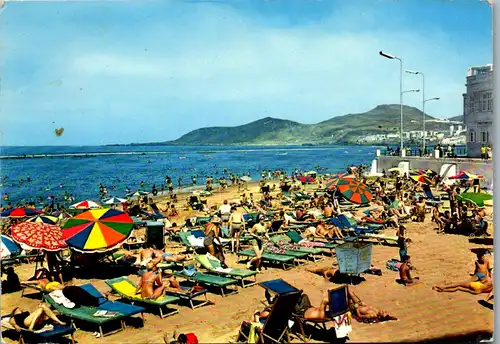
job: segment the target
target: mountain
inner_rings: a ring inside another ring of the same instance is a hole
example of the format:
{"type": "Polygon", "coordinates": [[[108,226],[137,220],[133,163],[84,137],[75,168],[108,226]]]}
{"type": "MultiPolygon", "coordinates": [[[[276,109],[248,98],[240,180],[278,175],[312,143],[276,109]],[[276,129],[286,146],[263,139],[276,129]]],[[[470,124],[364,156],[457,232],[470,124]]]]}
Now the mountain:
{"type": "Polygon", "coordinates": [[[460,115],[456,116],[448,118],[448,120],[453,121],[464,122],[464,117],[463,115],[460,115]]]}
{"type": "MultiPolygon", "coordinates": [[[[355,144],[368,135],[398,133],[400,129],[400,105],[390,104],[392,105],[380,105],[364,113],[350,114],[334,117],[328,120],[315,124],[302,124],[297,122],[268,117],[241,126],[229,127],[212,127],[196,129],[182,136],[177,140],[150,144],[159,145],[273,145],[328,144],[355,144]]],[[[403,126],[405,132],[410,131],[421,130],[423,114],[419,109],[404,105],[403,110],[404,121],[403,126]]],[[[426,130],[449,130],[449,124],[433,122],[426,122],[426,130]]],[[[436,119],[426,114],[426,120],[436,119]]]]}

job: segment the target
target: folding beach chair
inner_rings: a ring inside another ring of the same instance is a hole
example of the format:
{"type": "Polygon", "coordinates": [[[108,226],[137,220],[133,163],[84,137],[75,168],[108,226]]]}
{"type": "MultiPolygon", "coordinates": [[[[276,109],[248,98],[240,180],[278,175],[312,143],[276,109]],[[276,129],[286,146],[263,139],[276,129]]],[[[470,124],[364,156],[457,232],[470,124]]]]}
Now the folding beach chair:
{"type": "Polygon", "coordinates": [[[179,313],[180,312],[176,309],[169,308],[168,305],[179,302],[180,298],[179,297],[171,296],[166,295],[157,299],[153,299],[143,298],[140,293],[136,293],[136,285],[125,277],[119,277],[112,279],[106,280],[105,283],[115,292],[121,297],[126,300],[133,304],[138,303],[145,305],[153,306],[158,308],[161,318],[165,318],[165,317],[179,313]],[[166,311],[164,314],[164,310],[166,311]]]}
{"type": "Polygon", "coordinates": [[[230,294],[234,294],[238,293],[238,287],[237,289],[238,280],[230,278],[214,275],[206,274],[198,271],[194,265],[187,265],[186,268],[179,272],[174,270],[173,274],[174,276],[183,278],[189,281],[209,287],[219,288],[223,297],[224,297],[230,294]],[[227,288],[233,286],[236,288],[227,288]],[[229,291],[229,293],[225,293],[225,291],[229,291]]]}
{"type": "Polygon", "coordinates": [[[367,228],[370,230],[380,230],[384,228],[384,224],[378,224],[370,223],[360,224],[355,218],[350,215],[344,214],[339,214],[337,217],[341,222],[347,226],[350,226],[354,228],[358,227],[359,228],[367,228]]]}
{"type": "Polygon", "coordinates": [[[351,324],[351,314],[349,311],[347,289],[347,285],[342,285],[334,289],[328,291],[329,305],[325,320],[308,320],[299,316],[295,316],[299,329],[302,340],[307,341],[311,338],[305,335],[305,325],[308,324],[323,331],[327,331],[326,323],[333,322],[337,335],[341,332],[345,335],[352,331],[351,324]]]}
{"type": "MultiPolygon", "coordinates": [[[[100,333],[102,337],[121,331],[126,328],[124,320],[126,318],[138,314],[143,318],[143,312],[146,310],[142,307],[136,306],[123,303],[110,301],[101,296],[100,300],[101,304],[97,307],[81,306],[73,308],[67,308],[59,304],[48,294],[44,296],[44,300],[63,316],[67,317],[71,320],[71,324],[77,329],[75,324],[75,320],[79,320],[97,325],[100,333]],[[116,330],[105,333],[103,331],[103,326],[115,321],[120,321],[120,328],[116,330]],[[97,311],[110,312],[113,316],[97,316],[97,311]]],[[[90,292],[95,288],[90,285],[79,286],[89,292],[96,294],[95,292],[90,292]]]]}
{"type": "Polygon", "coordinates": [[[206,255],[196,256],[195,259],[202,267],[206,269],[208,273],[223,276],[227,276],[235,279],[241,282],[242,287],[245,288],[254,285],[256,282],[257,271],[247,270],[249,269],[227,268],[222,268],[220,261],[216,257],[210,256],[206,255]],[[245,280],[249,278],[253,278],[253,281],[247,282],[245,285],[245,280]]]}
{"type": "MultiPolygon", "coordinates": [[[[19,344],[24,344],[27,340],[35,343],[52,342],[58,342],[56,340],[66,336],[70,336],[71,343],[74,344],[75,342],[74,335],[75,329],[70,326],[64,326],[56,324],[52,324],[52,329],[43,331],[42,327],[42,331],[31,331],[27,329],[21,327],[21,331],[17,334],[20,336],[18,340],[19,344]]],[[[16,331],[15,327],[9,323],[10,315],[5,315],[1,317],[1,325],[3,330],[9,330],[16,331]]]]}
{"type": "MultiPolygon", "coordinates": [[[[258,334],[261,342],[265,344],[274,343],[290,342],[289,331],[289,321],[292,317],[296,305],[302,293],[302,291],[292,287],[290,288],[284,288],[290,290],[287,292],[278,294],[273,303],[270,314],[266,319],[263,324],[256,324],[245,321],[242,324],[237,338],[237,342],[242,343],[247,343],[252,334],[249,330],[253,326],[259,327],[258,334]]],[[[260,283],[261,287],[264,283],[260,283]]]]}

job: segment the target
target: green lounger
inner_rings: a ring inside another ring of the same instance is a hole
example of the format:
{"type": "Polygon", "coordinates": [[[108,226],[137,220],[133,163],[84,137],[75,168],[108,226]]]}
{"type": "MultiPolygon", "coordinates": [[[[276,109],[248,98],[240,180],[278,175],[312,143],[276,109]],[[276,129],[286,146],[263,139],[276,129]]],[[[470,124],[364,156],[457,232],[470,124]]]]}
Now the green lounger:
{"type": "MultiPolygon", "coordinates": [[[[295,263],[295,257],[287,255],[269,253],[265,252],[262,255],[262,260],[267,262],[276,263],[282,264],[283,269],[287,271],[287,265],[290,269],[295,263]]],[[[247,250],[243,250],[236,253],[238,257],[238,261],[241,256],[245,257],[252,258],[256,256],[255,252],[249,249],[247,250]]]]}
{"type": "Polygon", "coordinates": [[[124,319],[132,315],[144,312],[144,308],[140,307],[131,312],[126,311],[124,313],[117,310],[123,306],[135,307],[127,304],[123,304],[118,302],[106,301],[108,303],[113,304],[117,303],[117,307],[111,307],[115,315],[112,317],[105,317],[93,316],[101,307],[80,306],[76,308],[67,308],[55,302],[49,294],[43,296],[44,300],[63,316],[70,318],[73,327],[77,329],[73,320],[78,320],[91,323],[97,325],[100,333],[102,337],[124,330],[126,327],[124,319]],[[103,331],[103,325],[117,320],[119,320],[121,325],[119,329],[105,333],[103,331]]]}
{"type": "MultiPolygon", "coordinates": [[[[313,255],[320,254],[323,252],[321,249],[312,247],[298,247],[297,249],[291,250],[293,251],[297,251],[313,255]]],[[[294,242],[287,235],[281,234],[283,235],[274,235],[270,237],[273,242],[277,244],[278,241],[280,240],[290,244],[294,244],[294,242]]]]}
{"type": "Polygon", "coordinates": [[[120,277],[112,279],[106,280],[105,282],[110,288],[124,299],[128,301],[133,304],[136,302],[149,305],[154,306],[158,308],[160,313],[160,317],[162,318],[179,313],[178,309],[172,309],[167,307],[167,305],[180,301],[180,298],[174,296],[166,295],[157,299],[153,299],[143,298],[140,294],[136,293],[136,285],[125,277],[120,277]],[[165,314],[163,311],[164,307],[167,312],[165,314]]]}
{"type": "Polygon", "coordinates": [[[219,260],[214,257],[212,258],[205,255],[200,256],[196,256],[195,259],[202,267],[206,269],[208,273],[213,274],[230,277],[236,279],[241,282],[243,288],[251,286],[256,283],[256,278],[257,272],[252,270],[235,268],[222,268],[219,260]],[[246,279],[251,277],[255,278],[252,282],[245,284],[245,279],[246,279]]]}
{"type": "Polygon", "coordinates": [[[192,282],[198,283],[204,285],[208,287],[213,287],[220,288],[222,296],[225,297],[226,295],[238,293],[237,285],[239,281],[234,279],[213,275],[207,274],[197,271],[194,265],[190,265],[192,266],[188,266],[188,271],[191,270],[194,274],[188,273],[183,272],[185,271],[173,272],[174,276],[180,277],[192,282]],[[230,286],[234,286],[237,288],[233,289],[226,288],[230,286]],[[224,290],[229,290],[229,293],[225,293],[224,290]]]}
{"type": "MultiPolygon", "coordinates": [[[[295,243],[298,244],[303,241],[309,241],[305,239],[304,239],[300,233],[293,231],[291,231],[285,234],[295,243]]],[[[321,246],[317,248],[330,250],[333,256],[333,252],[338,245],[329,243],[321,242],[321,246]]]]}

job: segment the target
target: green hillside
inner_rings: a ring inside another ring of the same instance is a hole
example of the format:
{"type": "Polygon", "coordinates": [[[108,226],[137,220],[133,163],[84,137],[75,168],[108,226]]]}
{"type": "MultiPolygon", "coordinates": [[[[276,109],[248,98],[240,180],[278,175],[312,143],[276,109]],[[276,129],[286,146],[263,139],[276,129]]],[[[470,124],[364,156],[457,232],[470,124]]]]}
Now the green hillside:
{"type": "MultiPolygon", "coordinates": [[[[400,105],[380,105],[369,111],[361,113],[338,116],[316,124],[303,124],[291,121],[267,117],[244,125],[233,127],[216,127],[202,128],[189,132],[176,140],[154,144],[177,145],[227,145],[244,144],[267,145],[314,144],[355,143],[368,135],[395,133],[399,133],[400,127],[400,105]]],[[[404,131],[421,130],[423,113],[418,108],[404,106],[404,131]]],[[[447,130],[450,125],[443,123],[426,122],[426,130],[447,130]]],[[[435,118],[426,114],[426,120],[430,120],[435,118]]]]}

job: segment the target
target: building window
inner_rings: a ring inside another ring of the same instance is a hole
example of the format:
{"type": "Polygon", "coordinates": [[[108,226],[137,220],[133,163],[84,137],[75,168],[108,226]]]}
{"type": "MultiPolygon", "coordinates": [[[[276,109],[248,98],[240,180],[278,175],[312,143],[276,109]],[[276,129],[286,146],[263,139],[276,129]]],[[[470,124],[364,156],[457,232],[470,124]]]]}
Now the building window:
{"type": "Polygon", "coordinates": [[[493,101],[492,92],[485,92],[485,97],[484,97],[486,100],[486,110],[484,111],[492,111],[493,106],[493,101]]]}
{"type": "Polygon", "coordinates": [[[485,112],[483,111],[488,111],[487,107],[488,101],[488,97],[490,94],[490,92],[483,92],[482,99],[482,111],[485,112]]]}
{"type": "Polygon", "coordinates": [[[475,142],[474,138],[475,134],[474,136],[474,131],[471,130],[470,133],[470,138],[469,142],[473,143],[474,142],[475,142]]]}
{"type": "Polygon", "coordinates": [[[477,92],[473,92],[474,107],[475,111],[479,112],[481,111],[482,99],[482,92],[476,91],[477,92]]]}
{"type": "Polygon", "coordinates": [[[483,130],[482,135],[482,142],[487,142],[487,132],[484,132],[483,130]]]}

